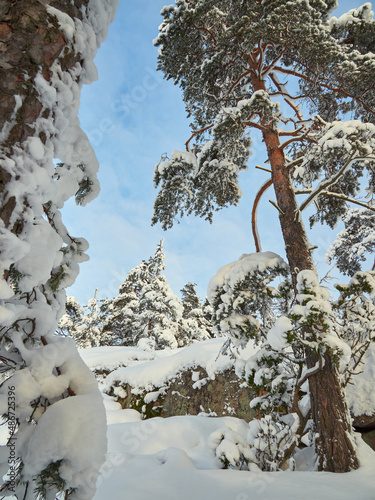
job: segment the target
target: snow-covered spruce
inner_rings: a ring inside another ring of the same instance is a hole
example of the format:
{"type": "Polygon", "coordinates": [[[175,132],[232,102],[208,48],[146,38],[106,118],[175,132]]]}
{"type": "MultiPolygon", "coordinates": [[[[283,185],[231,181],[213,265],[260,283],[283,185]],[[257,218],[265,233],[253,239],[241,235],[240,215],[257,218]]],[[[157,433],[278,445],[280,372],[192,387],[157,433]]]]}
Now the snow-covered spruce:
{"type": "Polygon", "coordinates": [[[212,337],[212,327],[211,320],[206,317],[200,299],[196,293],[195,288],[196,284],[192,283],[187,283],[181,290],[183,311],[182,316],[179,321],[179,331],[178,342],[179,346],[185,346],[195,342],[207,340],[212,337]]]}
{"type": "Polygon", "coordinates": [[[57,331],[60,335],[72,337],[79,348],[87,348],[108,345],[112,343],[116,343],[112,335],[103,330],[103,323],[105,316],[103,309],[105,301],[99,301],[97,296],[99,291],[96,289],[94,296],[85,307],[81,306],[75,297],[67,297],[66,306],[66,312],[61,318],[59,322],[57,331]]]}
{"type": "Polygon", "coordinates": [[[11,474],[1,487],[1,495],[26,499],[55,497],[58,492],[64,492],[65,498],[87,500],[93,496],[98,472],[105,453],[105,413],[95,379],[79,356],[72,340],[54,336],[57,322],[64,310],[65,288],[73,283],[78,272],[78,264],[86,260],[87,241],[71,237],[63,223],[60,211],[70,197],[75,196],[77,203],[84,205],[98,195],[99,187],[96,177],[98,162],[86,136],[80,128],[78,113],[81,86],[96,79],[96,70],[93,59],[99,46],[106,37],[109,23],[113,21],[118,0],[56,1],[53,8],[44,2],[6,2],[2,5],[3,21],[9,28],[1,65],[1,96],[4,104],[0,132],[0,169],[2,188],[0,195],[1,270],[0,291],[1,370],[3,374],[0,396],[1,415],[16,422],[10,437],[16,441],[15,461],[8,464],[9,449],[5,442],[1,448],[1,470],[3,476],[10,469],[11,474]],[[9,400],[9,391],[16,396],[9,400]]]}
{"type": "Polygon", "coordinates": [[[175,348],[202,340],[206,340],[211,337],[211,322],[206,318],[194,288],[195,284],[188,283],[182,290],[182,303],[172,291],[163,272],[165,268],[165,256],[162,241],[158,246],[154,255],[134,268],[128,273],[119,289],[119,294],[112,299],[103,300],[100,306],[95,298],[85,309],[86,313],[77,316],[77,300],[73,298],[68,302],[69,307],[59,323],[60,330],[69,333],[82,348],[104,345],[125,345],[134,346],[139,345],[148,349],[175,348]]]}

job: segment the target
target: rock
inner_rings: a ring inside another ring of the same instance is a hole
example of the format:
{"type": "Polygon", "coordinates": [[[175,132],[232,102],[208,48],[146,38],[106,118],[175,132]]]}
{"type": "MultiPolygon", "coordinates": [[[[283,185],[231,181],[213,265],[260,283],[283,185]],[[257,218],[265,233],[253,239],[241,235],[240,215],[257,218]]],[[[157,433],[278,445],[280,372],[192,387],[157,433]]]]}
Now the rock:
{"type": "Polygon", "coordinates": [[[370,416],[366,415],[354,416],[353,419],[353,425],[357,430],[368,429],[368,430],[375,429],[375,414],[374,414],[370,416]]]}
{"type": "Polygon", "coordinates": [[[362,434],[362,438],[374,451],[375,449],[375,429],[367,432],[363,432],[362,434]]]}
{"type": "Polygon", "coordinates": [[[213,380],[209,378],[206,372],[201,366],[181,373],[165,387],[160,388],[150,392],[135,390],[128,385],[116,387],[111,395],[115,395],[122,408],[131,408],[140,412],[145,419],[157,416],[166,417],[184,415],[194,415],[203,414],[220,417],[225,416],[234,416],[249,421],[256,416],[256,412],[250,409],[250,400],[255,396],[248,386],[238,379],[233,369],[217,374],[213,380]]]}

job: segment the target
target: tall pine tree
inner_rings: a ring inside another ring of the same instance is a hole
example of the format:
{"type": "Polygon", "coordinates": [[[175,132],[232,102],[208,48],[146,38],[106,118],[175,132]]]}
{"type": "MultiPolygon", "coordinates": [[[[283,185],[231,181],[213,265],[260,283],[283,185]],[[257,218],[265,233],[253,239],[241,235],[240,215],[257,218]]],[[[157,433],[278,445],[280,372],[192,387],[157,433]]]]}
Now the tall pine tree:
{"type": "MultiPolygon", "coordinates": [[[[327,309],[317,309],[315,317],[309,315],[306,308],[315,296],[327,298],[317,285],[315,265],[302,217],[307,206],[315,205],[315,212],[310,219],[310,223],[321,222],[333,227],[345,212],[348,204],[364,204],[359,200],[364,188],[373,193],[375,159],[374,94],[375,62],[373,42],[375,23],[368,4],[337,19],[329,16],[336,5],[336,0],[248,0],[176,0],[175,4],[162,9],[164,19],[156,44],[159,48],[159,70],[181,87],[188,114],[193,120],[191,137],[186,141],[186,152],[176,152],[156,166],[153,181],[161,187],[155,202],[153,223],[160,222],[165,229],[171,226],[178,215],[194,213],[211,221],[215,210],[238,203],[241,195],[238,185],[238,173],[246,170],[251,146],[250,133],[261,133],[271,178],[260,188],[254,207],[252,221],[256,250],[261,250],[256,224],[256,208],[262,193],[273,186],[295,297],[302,307],[297,329],[303,349],[304,368],[301,377],[309,382],[311,412],[315,428],[319,469],[342,473],[358,466],[352,435],[350,418],[344,396],[338,367],[339,351],[327,342],[330,335],[335,336],[335,326],[327,309]],[[297,200],[299,194],[306,196],[300,204],[297,200]]],[[[368,210],[375,210],[369,203],[368,210]]]]}

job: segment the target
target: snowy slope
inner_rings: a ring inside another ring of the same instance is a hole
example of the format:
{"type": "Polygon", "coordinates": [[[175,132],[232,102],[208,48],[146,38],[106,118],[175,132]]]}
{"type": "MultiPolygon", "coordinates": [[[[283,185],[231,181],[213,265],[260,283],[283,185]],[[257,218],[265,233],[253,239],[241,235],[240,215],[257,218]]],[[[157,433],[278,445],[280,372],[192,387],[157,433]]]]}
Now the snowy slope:
{"type": "MultiPolygon", "coordinates": [[[[244,421],[232,417],[216,418],[195,416],[173,417],[167,419],[157,418],[141,421],[137,412],[133,410],[113,409],[116,404],[109,402],[108,419],[108,440],[109,446],[107,460],[102,470],[94,500],[144,500],[148,499],[159,500],[252,500],[258,498],[265,500],[316,500],[330,500],[334,499],[347,500],[375,500],[375,453],[360,440],[360,469],[346,474],[338,474],[307,472],[287,472],[267,473],[219,469],[219,463],[209,445],[211,434],[226,425],[238,432],[245,434],[248,427],[244,421]]],[[[306,465],[302,456],[299,467],[306,465]]]]}
{"type": "MultiPolygon", "coordinates": [[[[176,500],[254,500],[258,498],[262,500],[333,500],[375,500],[375,454],[358,436],[360,469],[346,474],[316,473],[311,471],[311,458],[302,452],[297,460],[297,471],[269,473],[221,469],[221,463],[215,455],[215,436],[224,428],[237,432],[246,440],[248,426],[245,421],[231,417],[215,418],[204,416],[183,416],[142,420],[139,413],[134,410],[124,410],[107,396],[104,396],[107,410],[108,430],[108,449],[107,460],[102,468],[95,500],[176,500]]],[[[153,380],[152,374],[160,381],[165,380],[183,368],[192,367],[196,363],[212,367],[223,340],[217,339],[182,349],[148,352],[133,348],[112,347],[96,348],[80,351],[90,369],[113,371],[108,377],[114,376],[128,380],[133,377],[137,384],[145,386],[153,380]]]]}

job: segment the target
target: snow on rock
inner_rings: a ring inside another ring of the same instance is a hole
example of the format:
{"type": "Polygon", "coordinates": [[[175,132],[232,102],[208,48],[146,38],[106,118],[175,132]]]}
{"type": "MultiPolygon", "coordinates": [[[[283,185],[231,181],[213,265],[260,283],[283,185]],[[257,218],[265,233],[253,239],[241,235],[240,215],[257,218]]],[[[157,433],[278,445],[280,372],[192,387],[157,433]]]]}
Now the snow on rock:
{"type": "MultiPolygon", "coordinates": [[[[221,470],[222,464],[215,455],[215,445],[222,434],[246,441],[246,435],[248,427],[244,421],[232,417],[217,418],[193,416],[171,417],[167,419],[158,418],[142,421],[134,410],[108,411],[108,419],[110,423],[108,427],[108,453],[99,478],[97,492],[93,500],[124,500],[124,492],[132,500],[144,500],[149,497],[155,500],[189,500],[193,498],[197,500],[250,500],[258,498],[265,500],[299,500],[303,498],[311,499],[330,500],[334,497],[343,500],[369,500],[373,498],[374,486],[373,472],[375,465],[375,454],[365,443],[360,443],[359,450],[360,468],[347,474],[312,473],[315,456],[305,453],[299,457],[298,464],[300,468],[299,472],[267,472],[240,470],[221,470]]],[[[230,455],[230,445],[226,443],[226,452],[230,455]]]]}
{"type": "Polygon", "coordinates": [[[144,362],[153,360],[162,351],[146,351],[140,348],[116,346],[105,346],[101,347],[96,347],[89,349],[83,349],[79,351],[81,356],[89,368],[93,371],[97,372],[103,370],[112,371],[121,366],[130,366],[139,362],[144,362]]]}
{"type": "Polygon", "coordinates": [[[364,364],[360,366],[361,373],[360,373],[352,378],[352,383],[347,385],[346,392],[348,402],[352,415],[357,416],[365,415],[370,416],[375,415],[375,383],[375,343],[372,341],[363,359],[364,364]]]}
{"type": "Polygon", "coordinates": [[[219,355],[226,338],[220,338],[197,343],[180,349],[167,349],[159,351],[143,351],[137,348],[116,347],[112,348],[100,348],[80,351],[81,355],[91,369],[100,370],[106,367],[123,366],[112,371],[105,380],[102,390],[107,391],[117,382],[121,384],[128,384],[135,390],[142,390],[151,391],[155,388],[160,388],[164,386],[179,374],[189,369],[194,369],[199,366],[205,369],[209,377],[214,379],[216,374],[229,369],[234,366],[234,360],[228,355],[219,355]]]}

